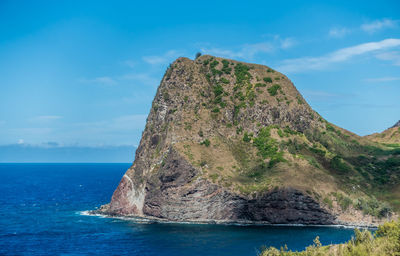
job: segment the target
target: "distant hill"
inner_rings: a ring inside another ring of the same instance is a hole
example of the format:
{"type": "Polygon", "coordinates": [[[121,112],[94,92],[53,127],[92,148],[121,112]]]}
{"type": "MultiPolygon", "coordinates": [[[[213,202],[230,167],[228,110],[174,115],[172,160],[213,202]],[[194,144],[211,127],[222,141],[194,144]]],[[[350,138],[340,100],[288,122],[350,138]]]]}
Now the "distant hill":
{"type": "Polygon", "coordinates": [[[400,121],[398,121],[395,125],[388,129],[380,133],[375,133],[371,135],[366,136],[368,139],[379,143],[390,144],[399,144],[400,146],[400,121]]]}
{"type": "Polygon", "coordinates": [[[400,127],[400,120],[392,127],[392,128],[396,127],[400,127]]]}
{"type": "Polygon", "coordinates": [[[277,223],[375,225],[381,218],[393,215],[400,206],[400,164],[399,149],[379,144],[334,125],[326,120],[311,108],[289,79],[281,73],[266,66],[246,63],[205,55],[194,60],[180,58],[173,62],[166,72],[157,91],[133,165],[124,175],[109,204],[102,207],[100,211],[110,214],[138,216],[171,221],[277,223]]]}

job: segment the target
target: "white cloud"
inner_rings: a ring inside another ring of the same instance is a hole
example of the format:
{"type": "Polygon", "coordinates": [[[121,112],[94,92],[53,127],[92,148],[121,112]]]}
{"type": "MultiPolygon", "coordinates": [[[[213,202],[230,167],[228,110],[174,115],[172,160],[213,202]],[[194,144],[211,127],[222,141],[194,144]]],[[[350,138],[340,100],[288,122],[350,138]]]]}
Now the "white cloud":
{"type": "Polygon", "coordinates": [[[44,115],[40,116],[37,116],[31,119],[33,120],[46,121],[57,120],[62,118],[62,116],[54,115],[44,115]]]}
{"type": "Polygon", "coordinates": [[[129,73],[131,74],[126,74],[120,77],[119,78],[119,79],[124,80],[131,80],[135,81],[148,85],[152,85],[157,86],[159,83],[159,79],[156,78],[147,73],[129,73]]]}
{"type": "Polygon", "coordinates": [[[201,48],[201,52],[205,54],[215,55],[216,56],[230,58],[230,59],[239,58],[250,60],[252,60],[256,55],[266,53],[271,53],[277,50],[282,49],[287,49],[293,47],[297,42],[292,38],[282,38],[276,34],[271,41],[257,43],[251,44],[245,44],[239,47],[235,50],[218,48],[207,48],[205,47],[201,48]]]}
{"type": "Polygon", "coordinates": [[[303,94],[310,97],[323,98],[341,98],[346,97],[353,96],[355,95],[349,94],[339,93],[335,93],[323,91],[307,90],[302,91],[303,94]]]}
{"type": "Polygon", "coordinates": [[[19,139],[17,143],[18,144],[24,144],[24,140],[23,139],[19,139]]]}
{"type": "Polygon", "coordinates": [[[400,66],[400,52],[398,51],[390,51],[388,52],[380,53],[376,55],[376,58],[383,60],[392,61],[394,65],[399,66],[400,66]]]}
{"type": "Polygon", "coordinates": [[[361,29],[366,32],[371,34],[383,29],[388,28],[392,28],[397,26],[397,21],[390,19],[389,19],[385,18],[387,19],[376,20],[372,22],[368,23],[365,23],[361,25],[361,29]]]}
{"type": "Polygon", "coordinates": [[[309,70],[315,70],[322,69],[333,63],[337,63],[346,61],[353,57],[377,51],[389,49],[395,47],[400,46],[400,39],[386,39],[381,41],[361,44],[347,48],[343,48],[328,54],[322,56],[316,57],[307,57],[292,59],[284,60],[278,69],[284,72],[299,72],[309,70]]]}
{"type": "Polygon", "coordinates": [[[296,43],[296,41],[292,38],[283,38],[285,39],[281,39],[280,42],[281,43],[280,46],[282,49],[287,49],[293,47],[296,43]]]}
{"type": "Polygon", "coordinates": [[[107,76],[101,76],[103,77],[98,77],[91,79],[86,79],[84,78],[79,80],[80,82],[87,83],[101,84],[108,85],[114,85],[118,83],[111,77],[107,76]]]}
{"type": "Polygon", "coordinates": [[[345,27],[340,28],[334,27],[336,28],[331,28],[329,32],[329,37],[336,38],[341,38],[345,36],[351,32],[351,30],[347,28],[343,28],[345,27]]]}
{"type": "Polygon", "coordinates": [[[174,50],[170,50],[165,53],[166,54],[161,55],[145,56],[142,57],[143,61],[144,61],[149,64],[154,65],[158,65],[167,64],[171,62],[182,55],[182,52],[181,52],[174,50]]]}
{"type": "Polygon", "coordinates": [[[313,102],[335,102],[342,99],[355,97],[356,95],[348,93],[335,92],[331,92],[315,90],[305,90],[301,92],[308,101],[313,102]]]}
{"type": "Polygon", "coordinates": [[[217,56],[223,57],[230,58],[232,59],[240,56],[241,58],[242,54],[237,52],[232,52],[234,51],[218,48],[202,48],[201,51],[203,54],[207,54],[217,56]]]}
{"type": "Polygon", "coordinates": [[[399,81],[400,79],[400,77],[382,77],[380,78],[372,78],[366,79],[363,81],[370,82],[384,82],[399,81]]]}
{"type": "Polygon", "coordinates": [[[135,61],[131,60],[126,60],[122,62],[122,64],[129,67],[129,68],[133,68],[135,67],[137,63],[135,61]]]}
{"type": "Polygon", "coordinates": [[[242,46],[239,50],[235,51],[217,48],[202,48],[201,51],[202,52],[206,54],[214,55],[222,57],[231,58],[231,59],[236,58],[252,59],[254,56],[260,53],[268,53],[273,51],[274,47],[270,43],[264,42],[265,43],[250,44],[246,44],[242,46]]]}

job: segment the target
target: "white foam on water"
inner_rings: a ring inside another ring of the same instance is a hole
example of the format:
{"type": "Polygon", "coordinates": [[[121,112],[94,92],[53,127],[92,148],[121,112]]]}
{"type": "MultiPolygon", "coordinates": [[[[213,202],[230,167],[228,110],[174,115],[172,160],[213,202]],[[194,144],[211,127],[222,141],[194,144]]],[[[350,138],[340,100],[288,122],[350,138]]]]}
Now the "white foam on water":
{"type": "Polygon", "coordinates": [[[194,225],[192,224],[205,225],[222,225],[245,226],[275,226],[280,227],[278,226],[285,227],[325,227],[338,228],[353,229],[357,228],[366,229],[372,229],[376,228],[364,225],[346,225],[342,224],[328,225],[318,225],[314,224],[310,225],[306,224],[282,224],[260,223],[243,222],[223,221],[214,221],[210,220],[196,221],[176,221],[166,220],[154,218],[138,217],[130,216],[113,216],[105,214],[95,213],[89,210],[79,211],[75,213],[84,216],[93,216],[103,218],[109,218],[119,220],[130,221],[135,223],[146,224],[158,223],[175,224],[187,224],[194,225]]]}

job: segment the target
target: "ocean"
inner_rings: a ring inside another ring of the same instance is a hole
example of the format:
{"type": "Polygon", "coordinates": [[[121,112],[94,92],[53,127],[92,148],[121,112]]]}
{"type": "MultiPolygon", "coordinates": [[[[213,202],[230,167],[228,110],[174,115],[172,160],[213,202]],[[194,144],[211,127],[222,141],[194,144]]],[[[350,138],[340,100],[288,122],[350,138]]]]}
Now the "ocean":
{"type": "Polygon", "coordinates": [[[83,213],[110,201],[111,196],[120,179],[130,164],[0,164],[0,255],[113,255],[168,256],[177,255],[181,256],[192,255],[222,256],[246,255],[255,256],[262,246],[274,246],[279,248],[286,244],[290,250],[301,250],[312,243],[316,235],[324,245],[348,241],[353,236],[353,230],[349,228],[333,227],[263,226],[215,225],[195,224],[176,224],[136,223],[129,220],[108,218],[96,216],[88,216],[83,213]]]}

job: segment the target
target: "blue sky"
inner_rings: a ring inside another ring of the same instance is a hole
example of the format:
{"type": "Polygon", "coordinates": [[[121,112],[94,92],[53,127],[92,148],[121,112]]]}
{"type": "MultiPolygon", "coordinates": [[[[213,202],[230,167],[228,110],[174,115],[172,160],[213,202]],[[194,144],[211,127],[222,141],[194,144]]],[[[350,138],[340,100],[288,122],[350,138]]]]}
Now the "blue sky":
{"type": "Polygon", "coordinates": [[[198,52],[268,65],[288,75],[313,108],[328,120],[360,135],[382,131],[400,119],[400,1],[176,1],[44,1],[1,1],[0,3],[0,145],[19,144],[30,145],[85,146],[95,147],[133,145],[138,144],[152,100],[166,67],[178,56],[193,57],[198,52]]]}

